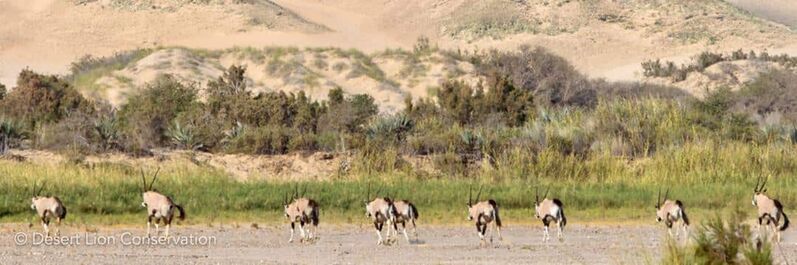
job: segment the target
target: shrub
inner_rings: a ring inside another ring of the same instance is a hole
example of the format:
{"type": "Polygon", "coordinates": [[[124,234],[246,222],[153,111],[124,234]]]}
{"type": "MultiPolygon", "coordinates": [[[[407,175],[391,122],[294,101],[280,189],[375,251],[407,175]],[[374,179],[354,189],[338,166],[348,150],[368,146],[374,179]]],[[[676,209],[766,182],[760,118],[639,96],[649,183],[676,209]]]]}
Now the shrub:
{"type": "Polygon", "coordinates": [[[758,120],[761,120],[768,115],[774,113],[779,113],[785,121],[792,124],[797,123],[797,108],[794,103],[797,102],[797,75],[793,72],[785,70],[774,70],[760,75],[757,79],[746,85],[737,93],[732,95],[733,99],[729,108],[737,112],[748,114],[758,120]]]}
{"type": "Polygon", "coordinates": [[[378,108],[374,101],[373,97],[365,94],[356,95],[344,98],[342,89],[336,88],[329,91],[328,111],[320,116],[319,127],[325,131],[334,131],[344,133],[364,132],[364,126],[372,117],[378,113],[378,108]]]}
{"type": "Polygon", "coordinates": [[[199,103],[195,100],[197,96],[196,88],[191,84],[184,84],[169,76],[161,76],[148,85],[140,93],[130,97],[119,113],[120,121],[126,141],[126,148],[130,151],[136,152],[145,151],[152,148],[167,146],[170,142],[167,132],[173,121],[180,113],[192,108],[196,108],[199,103]]]}
{"type": "Polygon", "coordinates": [[[414,122],[406,116],[401,114],[397,115],[392,115],[380,117],[373,121],[366,132],[370,140],[380,140],[387,143],[398,144],[405,141],[407,133],[414,127],[414,122]]]}
{"type": "Polygon", "coordinates": [[[7,94],[0,103],[0,109],[6,116],[25,123],[31,127],[41,123],[55,122],[75,112],[83,112],[90,113],[93,109],[92,104],[87,100],[68,83],[56,76],[39,74],[25,68],[18,77],[17,87],[7,94]]]}
{"type": "Polygon", "coordinates": [[[575,70],[576,69],[563,58],[555,55],[542,48],[533,49],[524,46],[517,52],[506,52],[492,51],[486,55],[485,62],[479,64],[479,71],[490,80],[499,80],[505,77],[510,81],[512,86],[524,91],[531,91],[539,104],[558,106],[594,106],[597,102],[596,93],[587,78],[575,70]]]}
{"type": "Polygon", "coordinates": [[[117,149],[121,148],[120,136],[118,119],[115,112],[110,113],[99,117],[94,121],[94,130],[98,138],[98,143],[101,149],[101,150],[105,151],[117,149]]]}
{"type": "Polygon", "coordinates": [[[37,143],[37,147],[50,150],[67,153],[71,155],[83,155],[95,153],[102,151],[100,136],[96,130],[94,117],[81,113],[77,113],[69,116],[55,123],[48,124],[42,127],[41,131],[44,131],[38,136],[37,143]]]}
{"type": "Polygon", "coordinates": [[[240,136],[234,137],[227,146],[227,152],[234,153],[260,154],[265,155],[284,154],[288,152],[290,140],[297,134],[294,130],[281,126],[264,126],[245,130],[240,136]]]}
{"type": "Polygon", "coordinates": [[[196,138],[194,132],[194,128],[192,124],[182,125],[179,121],[175,120],[172,126],[168,129],[167,134],[171,139],[172,143],[179,148],[183,149],[192,150],[201,147],[196,138]]]}
{"type": "Polygon", "coordinates": [[[767,239],[754,236],[749,225],[743,223],[741,214],[737,213],[726,220],[718,216],[700,225],[693,236],[695,240],[694,244],[686,246],[679,246],[671,239],[667,240],[665,254],[661,264],[774,264],[771,245],[767,239]]]}
{"type": "Polygon", "coordinates": [[[673,82],[679,82],[686,79],[688,73],[697,71],[702,72],[707,68],[715,64],[726,61],[747,60],[753,60],[777,63],[785,68],[790,69],[797,67],[797,57],[793,57],[786,54],[771,56],[767,53],[763,52],[758,56],[753,50],[746,54],[740,49],[728,55],[720,54],[722,53],[703,52],[693,58],[693,61],[689,64],[676,67],[674,63],[670,61],[665,62],[666,67],[662,65],[659,59],[654,60],[649,60],[642,62],[643,76],[648,77],[670,77],[673,82]]]}
{"type": "Polygon", "coordinates": [[[27,135],[22,124],[13,120],[8,119],[4,118],[0,118],[0,154],[4,154],[9,148],[13,148],[19,146],[21,140],[25,139],[27,135]]]}

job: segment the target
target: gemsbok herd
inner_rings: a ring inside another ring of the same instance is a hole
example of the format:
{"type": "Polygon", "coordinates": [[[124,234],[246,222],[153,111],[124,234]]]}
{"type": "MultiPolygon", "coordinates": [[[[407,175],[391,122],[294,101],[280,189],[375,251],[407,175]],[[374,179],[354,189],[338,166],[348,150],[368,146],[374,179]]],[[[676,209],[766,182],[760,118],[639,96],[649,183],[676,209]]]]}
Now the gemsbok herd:
{"type": "MultiPolygon", "coordinates": [[[[372,198],[369,184],[363,201],[367,218],[372,221],[377,235],[377,245],[386,245],[398,242],[399,224],[404,238],[408,244],[412,242],[407,232],[407,226],[411,226],[414,240],[418,240],[416,222],[420,215],[415,205],[407,200],[396,200],[388,196],[378,196],[379,189],[372,198]],[[387,230],[383,238],[383,227],[387,230]]],[[[290,242],[294,241],[296,223],[299,223],[300,242],[312,242],[316,239],[320,213],[320,206],[318,202],[305,196],[306,188],[300,193],[297,185],[290,200],[285,192],[283,199],[284,215],[290,223],[290,242]]],[[[168,237],[171,224],[175,214],[179,212],[179,219],[184,220],[186,215],[183,207],[175,203],[171,197],[158,192],[152,188],[160,170],[156,171],[148,183],[142,168],[141,206],[147,210],[147,235],[150,236],[150,228],[154,221],[156,237],[160,231],[159,223],[165,225],[163,236],[168,237]]],[[[478,237],[482,246],[493,243],[494,233],[501,240],[502,221],[498,202],[493,199],[481,200],[482,189],[480,186],[475,201],[470,187],[467,205],[467,219],[475,223],[478,237]],[[488,226],[490,227],[489,243],[486,237],[488,226]]],[[[788,228],[789,220],[780,201],[773,199],[766,195],[767,179],[759,177],[753,192],[752,203],[757,209],[758,230],[760,234],[764,224],[768,231],[774,233],[773,240],[781,241],[780,232],[788,228]]],[[[557,230],[557,239],[563,240],[565,226],[567,222],[562,201],[557,198],[548,198],[548,188],[540,198],[539,189],[535,189],[534,216],[543,223],[543,242],[550,241],[549,225],[555,222],[557,230]]],[[[655,206],[656,222],[664,222],[671,236],[679,237],[681,232],[687,233],[690,223],[683,202],[679,200],[670,200],[668,188],[662,198],[659,190],[655,206]]],[[[67,215],[67,210],[62,200],[55,196],[39,196],[45,187],[44,183],[39,187],[34,183],[32,190],[31,208],[36,211],[46,235],[50,236],[50,220],[55,219],[57,225],[54,235],[59,236],[60,225],[67,215]]]]}

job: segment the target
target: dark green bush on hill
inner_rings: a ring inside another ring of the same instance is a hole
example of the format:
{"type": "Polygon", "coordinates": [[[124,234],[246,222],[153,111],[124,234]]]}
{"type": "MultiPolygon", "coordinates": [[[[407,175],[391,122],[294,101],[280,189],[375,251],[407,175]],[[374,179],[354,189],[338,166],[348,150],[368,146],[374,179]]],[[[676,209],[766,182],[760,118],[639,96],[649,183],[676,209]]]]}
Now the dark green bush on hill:
{"type": "Polygon", "coordinates": [[[593,106],[597,103],[596,93],[589,80],[575,69],[572,65],[563,58],[555,55],[542,48],[523,47],[517,52],[490,51],[479,67],[480,72],[491,80],[500,80],[507,77],[512,86],[522,90],[527,90],[532,92],[538,103],[545,106],[582,106],[586,107],[593,106]]]}
{"type": "Polygon", "coordinates": [[[31,128],[38,124],[54,122],[66,117],[72,113],[81,112],[89,113],[93,111],[92,103],[87,100],[68,83],[56,76],[38,74],[30,70],[26,69],[19,74],[17,82],[17,87],[7,94],[0,102],[0,109],[3,115],[22,122],[31,128]]]}
{"type": "Polygon", "coordinates": [[[196,88],[191,84],[185,84],[170,76],[161,76],[149,84],[138,94],[131,96],[119,112],[120,124],[128,150],[135,152],[142,152],[156,147],[167,146],[170,141],[167,133],[175,118],[181,113],[198,107],[196,88]]]}

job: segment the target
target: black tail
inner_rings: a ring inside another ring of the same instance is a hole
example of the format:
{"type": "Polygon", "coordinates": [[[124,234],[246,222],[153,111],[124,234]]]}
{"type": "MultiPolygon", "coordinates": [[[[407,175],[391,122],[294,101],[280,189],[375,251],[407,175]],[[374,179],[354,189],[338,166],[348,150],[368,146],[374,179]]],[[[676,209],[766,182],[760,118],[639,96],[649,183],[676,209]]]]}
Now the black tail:
{"type": "Polygon", "coordinates": [[[318,226],[318,225],[320,221],[319,214],[320,216],[320,208],[316,207],[314,207],[312,212],[311,213],[311,222],[313,226],[318,226]]]}
{"type": "Polygon", "coordinates": [[[410,210],[411,214],[414,219],[418,219],[419,218],[419,214],[417,209],[415,205],[413,204],[409,204],[410,208],[410,210]]]}
{"type": "Polygon", "coordinates": [[[64,220],[67,215],[67,208],[63,206],[62,205],[62,210],[63,208],[61,215],[58,217],[63,220],[64,220]]]}
{"type": "Polygon", "coordinates": [[[177,217],[181,220],[185,220],[186,216],[186,214],[182,206],[174,204],[173,207],[177,208],[179,212],[179,217],[177,217]]]}
{"type": "Polygon", "coordinates": [[[789,226],[790,222],[786,214],[781,210],[782,216],[783,214],[784,221],[783,225],[778,229],[781,231],[782,231],[786,230],[789,226]]]}
{"type": "Polygon", "coordinates": [[[690,224],[690,222],[688,216],[682,203],[680,200],[676,200],[676,205],[681,209],[682,219],[685,225],[689,226],[690,224]]]}
{"type": "Polygon", "coordinates": [[[499,213],[499,208],[496,201],[491,199],[488,202],[490,205],[494,207],[495,211],[495,220],[496,224],[498,227],[502,227],[502,224],[501,219],[499,213]]]}
{"type": "Polygon", "coordinates": [[[783,231],[787,229],[790,223],[790,222],[787,216],[783,210],[783,206],[781,202],[778,200],[774,200],[775,207],[779,210],[777,211],[780,212],[782,214],[784,221],[783,225],[779,228],[779,231],[783,231]]]}
{"type": "Polygon", "coordinates": [[[567,221],[565,214],[563,205],[562,201],[556,198],[552,199],[552,200],[554,204],[555,205],[559,207],[561,221],[560,222],[562,227],[564,227],[566,225],[567,221]]]}
{"type": "Polygon", "coordinates": [[[561,227],[565,227],[567,223],[567,217],[566,219],[565,213],[563,209],[564,208],[560,208],[561,222],[561,227]]]}

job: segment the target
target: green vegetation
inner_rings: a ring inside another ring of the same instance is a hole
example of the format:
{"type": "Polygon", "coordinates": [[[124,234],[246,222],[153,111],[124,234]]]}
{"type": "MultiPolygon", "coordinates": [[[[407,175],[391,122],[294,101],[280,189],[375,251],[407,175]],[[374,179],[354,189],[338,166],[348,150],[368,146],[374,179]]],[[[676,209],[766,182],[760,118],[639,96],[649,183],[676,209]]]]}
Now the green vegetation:
{"type": "MultiPolygon", "coordinates": [[[[747,201],[754,178],[771,174],[772,194],[786,205],[797,203],[797,195],[785,192],[797,187],[797,148],[797,112],[792,108],[795,74],[787,71],[771,72],[739,91],[719,90],[700,100],[688,98],[667,87],[588,80],[564,60],[541,49],[524,48],[516,52],[490,52],[467,54],[447,52],[473,63],[486,80],[477,86],[450,80],[435,90],[435,98],[407,99],[404,111],[379,115],[377,103],[369,95],[345,95],[342,89],[331,89],[326,99],[310,99],[303,93],[265,92],[256,94],[247,89],[244,67],[232,66],[219,78],[208,83],[204,101],[199,99],[196,86],[164,75],[143,88],[118,110],[83,98],[64,78],[23,71],[18,86],[0,100],[2,148],[36,148],[66,153],[69,162],[53,165],[37,165],[0,159],[0,173],[3,177],[0,217],[17,220],[26,215],[27,187],[35,181],[47,179],[78,216],[114,213],[133,216],[138,213],[137,168],[127,164],[95,164],[83,161],[85,155],[119,152],[148,157],[153,149],[174,149],[198,152],[267,155],[303,152],[331,152],[348,157],[337,176],[326,182],[306,183],[317,199],[337,218],[360,217],[361,195],[367,182],[387,186],[386,193],[414,200],[430,220],[459,220],[463,209],[458,208],[469,186],[485,185],[490,196],[498,199],[510,220],[529,220],[532,201],[528,197],[535,186],[551,186],[553,194],[565,201],[572,220],[644,220],[651,217],[655,191],[664,186],[674,187],[672,196],[688,202],[689,211],[699,220],[701,213],[729,209],[728,200],[747,201]],[[431,162],[429,167],[415,166],[411,160],[418,158],[431,162]]],[[[181,164],[157,163],[165,169],[159,186],[194,213],[196,222],[261,213],[269,220],[277,220],[281,191],[293,184],[264,181],[238,182],[220,170],[193,160],[181,164]]],[[[293,51],[276,49],[270,51],[250,50],[247,56],[262,56],[262,60],[278,59],[293,51]]],[[[367,56],[352,51],[329,50],[357,58],[368,68],[367,56]]],[[[413,53],[427,53],[433,48],[422,41],[413,53]]]]}
{"type": "Polygon", "coordinates": [[[96,57],[89,55],[84,56],[77,61],[72,63],[70,67],[70,76],[63,79],[70,80],[73,85],[89,91],[102,91],[102,88],[96,83],[99,78],[110,75],[115,71],[120,70],[127,66],[129,63],[137,61],[151,54],[154,51],[150,49],[138,49],[125,52],[120,52],[107,57],[96,57]]]}
{"type": "Polygon", "coordinates": [[[744,223],[743,215],[737,212],[725,221],[719,215],[704,222],[699,226],[694,235],[695,242],[685,246],[679,245],[671,239],[667,243],[662,264],[762,264],[774,264],[772,253],[772,246],[767,239],[756,238],[753,234],[751,226],[744,223]]]}
{"type": "MultiPolygon", "coordinates": [[[[465,206],[468,188],[484,184],[483,198],[489,197],[498,200],[509,225],[534,222],[532,212],[533,189],[538,186],[551,187],[551,194],[565,201],[571,223],[580,223],[592,221],[633,222],[652,222],[656,191],[665,183],[678,187],[671,191],[671,196],[698,203],[689,204],[687,209],[695,220],[704,220],[716,213],[717,209],[732,210],[731,201],[738,201],[738,205],[750,207],[747,200],[755,181],[744,177],[760,170],[760,166],[750,167],[753,163],[741,157],[730,162],[741,164],[738,168],[727,167],[714,178],[704,179],[696,173],[684,174],[680,172],[706,172],[705,167],[721,168],[702,158],[706,155],[694,152],[693,157],[663,156],[647,163],[645,172],[637,172],[618,161],[612,162],[589,161],[582,169],[570,169],[566,164],[558,171],[566,175],[568,171],[593,170],[597,176],[591,179],[557,177],[551,164],[540,165],[538,171],[546,173],[509,176],[504,180],[445,178],[420,179],[400,174],[360,175],[332,181],[298,183],[307,186],[308,193],[321,203],[324,222],[364,222],[362,203],[367,186],[371,184],[374,190],[383,187],[380,194],[410,199],[418,205],[424,223],[465,224],[465,206]],[[699,164],[695,170],[684,168],[691,163],[699,164]]],[[[29,210],[30,188],[35,181],[46,181],[45,194],[59,195],[69,208],[71,223],[104,224],[121,224],[140,223],[145,219],[140,204],[140,183],[139,168],[123,163],[33,165],[29,163],[0,160],[0,172],[4,177],[0,195],[0,221],[26,222],[34,214],[29,210]]],[[[292,190],[294,183],[267,181],[235,181],[224,173],[204,165],[196,165],[181,159],[160,163],[162,169],[155,188],[172,196],[177,202],[185,207],[191,217],[187,222],[191,224],[202,224],[235,221],[269,223],[281,222],[281,202],[283,194],[292,190]]],[[[771,191],[788,205],[797,202],[797,197],[784,191],[797,187],[792,171],[771,180],[770,185],[779,189],[771,191]]],[[[795,154],[793,150],[782,155],[781,159],[787,160],[795,154]]],[[[752,152],[745,146],[736,146],[728,149],[744,149],[740,152],[752,152]]],[[[772,150],[770,155],[781,155],[780,151],[772,150]]],[[[752,218],[753,208],[744,208],[749,213],[752,218]]]]}

